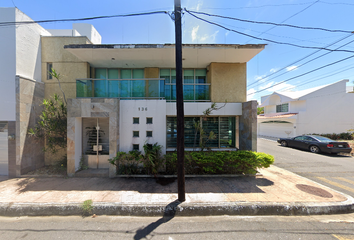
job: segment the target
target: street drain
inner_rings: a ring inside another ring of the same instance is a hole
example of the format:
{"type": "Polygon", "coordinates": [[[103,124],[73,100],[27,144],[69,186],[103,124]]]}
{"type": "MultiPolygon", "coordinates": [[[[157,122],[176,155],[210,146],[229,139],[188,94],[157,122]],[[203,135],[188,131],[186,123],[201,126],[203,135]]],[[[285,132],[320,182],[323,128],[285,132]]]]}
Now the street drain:
{"type": "Polygon", "coordinates": [[[327,191],[320,188],[307,185],[301,184],[297,184],[296,187],[300,190],[307,193],[315,195],[320,197],[327,198],[332,198],[333,196],[332,194],[327,191]]]}

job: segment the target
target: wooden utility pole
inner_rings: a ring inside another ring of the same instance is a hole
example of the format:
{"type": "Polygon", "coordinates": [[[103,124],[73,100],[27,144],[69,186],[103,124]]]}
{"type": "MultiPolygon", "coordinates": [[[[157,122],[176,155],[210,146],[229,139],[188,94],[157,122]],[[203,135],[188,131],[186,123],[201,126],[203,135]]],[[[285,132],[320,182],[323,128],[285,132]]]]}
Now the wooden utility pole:
{"type": "Polygon", "coordinates": [[[175,0],[175,36],[176,72],[176,97],[177,119],[177,165],[178,173],[177,171],[178,179],[178,199],[181,203],[185,201],[185,181],[184,158],[184,108],[183,97],[182,68],[182,42],[181,19],[181,4],[180,0],[175,0]]]}

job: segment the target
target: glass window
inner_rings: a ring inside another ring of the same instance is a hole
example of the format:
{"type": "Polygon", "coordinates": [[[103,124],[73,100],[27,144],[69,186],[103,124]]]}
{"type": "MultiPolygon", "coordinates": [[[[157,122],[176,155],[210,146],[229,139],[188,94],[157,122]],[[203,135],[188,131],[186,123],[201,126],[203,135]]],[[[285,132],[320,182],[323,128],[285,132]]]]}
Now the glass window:
{"type": "Polygon", "coordinates": [[[195,72],[196,83],[206,83],[206,69],[196,69],[195,72]]]}
{"type": "Polygon", "coordinates": [[[192,69],[188,69],[190,70],[184,70],[183,73],[183,83],[194,83],[194,70],[192,69]]]}
{"type": "Polygon", "coordinates": [[[133,150],[138,151],[139,151],[139,144],[133,144],[133,150]]]}
{"type": "Polygon", "coordinates": [[[152,131],[146,131],[146,137],[152,137],[152,131]]]}
{"type": "MultiPolygon", "coordinates": [[[[210,87],[206,80],[206,76],[207,70],[205,69],[183,69],[183,92],[184,100],[188,101],[201,100],[210,100],[209,87],[210,87]]],[[[175,69],[160,69],[160,77],[166,79],[165,84],[165,99],[172,101],[176,100],[176,73],[175,69]]]]}
{"type": "Polygon", "coordinates": [[[205,135],[203,139],[204,142],[206,147],[218,147],[219,145],[219,126],[218,117],[208,117],[203,119],[202,126],[205,133],[205,135]]]}
{"type": "Polygon", "coordinates": [[[53,64],[51,63],[47,63],[47,79],[49,80],[53,79],[52,78],[51,71],[52,73],[53,64]]]}
{"type": "Polygon", "coordinates": [[[139,118],[137,117],[133,117],[133,124],[139,124],[139,118]]]}
{"type": "Polygon", "coordinates": [[[237,146],[235,144],[235,135],[236,131],[235,126],[235,117],[220,117],[220,147],[222,148],[233,147],[237,146]]]}
{"type": "Polygon", "coordinates": [[[139,137],[139,131],[133,131],[133,137],[139,137]]]}
{"type": "Polygon", "coordinates": [[[121,79],[130,79],[132,78],[132,74],[131,69],[121,69],[121,79]]]}
{"type": "Polygon", "coordinates": [[[288,112],[288,105],[290,104],[287,103],[285,104],[276,105],[276,112],[288,112]]]}
{"type": "MultiPolygon", "coordinates": [[[[236,145],[236,117],[207,117],[202,120],[202,128],[204,131],[203,140],[206,147],[219,148],[234,148],[236,145]]],[[[199,131],[197,131],[199,125],[202,117],[184,117],[185,127],[185,147],[200,147],[200,140],[201,136],[199,131]]],[[[176,117],[167,117],[167,147],[176,147],[177,143],[177,121],[176,117]]]]}
{"type": "Polygon", "coordinates": [[[153,118],[151,117],[147,117],[146,120],[146,124],[152,124],[153,122],[153,118]]]}

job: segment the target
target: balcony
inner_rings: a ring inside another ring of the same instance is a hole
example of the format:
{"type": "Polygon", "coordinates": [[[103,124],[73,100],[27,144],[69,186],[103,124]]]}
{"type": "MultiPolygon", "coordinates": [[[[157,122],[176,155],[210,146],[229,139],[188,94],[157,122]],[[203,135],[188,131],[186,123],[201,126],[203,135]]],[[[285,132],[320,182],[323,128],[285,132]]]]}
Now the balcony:
{"type": "MultiPolygon", "coordinates": [[[[76,94],[77,98],[118,98],[122,100],[127,100],[131,99],[133,100],[142,99],[166,99],[166,101],[176,101],[176,84],[165,84],[165,80],[162,78],[152,78],[146,79],[76,79],[76,94]]],[[[183,89],[184,101],[195,102],[210,102],[210,84],[206,83],[207,84],[184,84],[183,89]]]]}

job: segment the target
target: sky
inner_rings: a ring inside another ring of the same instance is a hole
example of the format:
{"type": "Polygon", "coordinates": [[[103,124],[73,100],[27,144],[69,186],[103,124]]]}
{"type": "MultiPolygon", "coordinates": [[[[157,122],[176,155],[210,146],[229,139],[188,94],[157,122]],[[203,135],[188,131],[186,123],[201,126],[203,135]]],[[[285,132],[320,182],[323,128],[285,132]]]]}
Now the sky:
{"type": "MultiPolygon", "coordinates": [[[[298,91],[332,83],[345,79],[349,80],[348,86],[352,86],[354,79],[354,58],[344,59],[354,55],[354,37],[354,33],[333,32],[303,29],[254,23],[250,23],[203,15],[197,15],[202,18],[239,32],[230,31],[200,20],[185,12],[182,21],[182,43],[215,44],[267,44],[264,50],[247,63],[247,99],[260,101],[260,97],[278,91],[298,91]],[[306,47],[313,47],[348,50],[353,52],[331,52],[306,47]],[[266,40],[295,44],[304,47],[298,47],[273,43],[266,40]],[[247,34],[261,39],[255,39],[241,34],[247,34]]],[[[353,0],[239,0],[235,1],[225,0],[181,0],[182,8],[189,10],[253,21],[278,23],[306,27],[325,28],[323,29],[354,31],[353,18],[354,4],[353,0]]],[[[61,1],[33,0],[0,0],[0,7],[16,7],[34,20],[78,18],[159,11],[167,11],[172,12],[174,8],[174,0],[135,0],[131,1],[111,0],[93,1],[89,0],[61,1]]],[[[174,23],[168,13],[133,17],[103,19],[84,21],[93,25],[101,35],[103,44],[142,43],[155,44],[174,43],[174,23]]],[[[72,22],[57,22],[40,24],[47,29],[72,29],[72,22]]]]}

